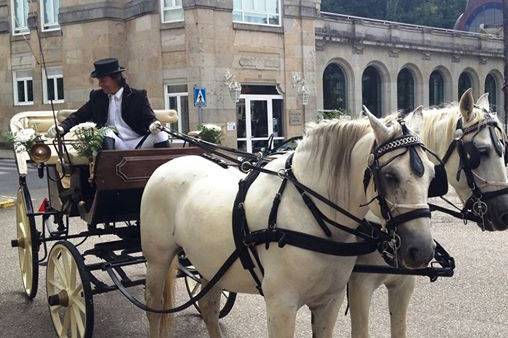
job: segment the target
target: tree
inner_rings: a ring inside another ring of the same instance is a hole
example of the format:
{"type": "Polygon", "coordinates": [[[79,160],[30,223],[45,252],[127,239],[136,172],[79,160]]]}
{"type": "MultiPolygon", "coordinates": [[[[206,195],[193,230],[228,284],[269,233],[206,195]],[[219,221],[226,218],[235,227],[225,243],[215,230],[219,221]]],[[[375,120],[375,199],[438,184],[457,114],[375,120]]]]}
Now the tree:
{"type": "Polygon", "coordinates": [[[452,28],[460,14],[464,12],[466,6],[467,0],[372,0],[357,1],[351,0],[346,1],[330,0],[323,0],[321,10],[325,11],[386,20],[437,27],[448,28],[452,28]]]}

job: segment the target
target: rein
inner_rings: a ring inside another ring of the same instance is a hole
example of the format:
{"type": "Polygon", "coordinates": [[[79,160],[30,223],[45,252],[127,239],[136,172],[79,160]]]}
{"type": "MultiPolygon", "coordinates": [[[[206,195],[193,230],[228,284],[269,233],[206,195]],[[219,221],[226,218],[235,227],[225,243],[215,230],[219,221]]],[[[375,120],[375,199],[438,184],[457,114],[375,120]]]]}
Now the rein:
{"type": "MultiPolygon", "coordinates": [[[[245,269],[249,271],[259,292],[263,296],[260,279],[255,271],[256,265],[263,276],[264,270],[257,252],[257,247],[263,244],[267,250],[271,243],[277,243],[279,248],[289,245],[311,251],[334,256],[356,256],[368,254],[378,250],[386,260],[397,262],[397,250],[400,245],[400,239],[395,232],[397,225],[417,218],[430,217],[430,209],[416,209],[387,219],[393,232],[387,233],[381,229],[381,225],[359,218],[297,180],[292,171],[293,153],[288,156],[284,169],[277,172],[263,167],[271,160],[262,153],[256,155],[211,143],[162,127],[161,130],[172,136],[179,138],[238,165],[241,171],[247,172],[247,176],[239,182],[239,188],[233,207],[233,235],[236,248],[206,285],[198,294],[180,306],[168,309],[152,309],[131,295],[115,272],[112,264],[106,264],[103,268],[123,295],[136,306],[144,311],[162,314],[174,313],[185,309],[193,305],[213,288],[238,258],[245,269]],[[359,242],[337,242],[329,239],[287,229],[277,227],[277,214],[281,199],[288,182],[293,184],[320,227],[328,238],[332,236],[327,224],[363,239],[359,242]],[[244,203],[249,188],[260,173],[278,176],[282,181],[271,208],[267,228],[251,232],[248,227],[244,203]],[[311,198],[315,198],[359,224],[358,229],[353,229],[332,220],[320,211],[311,198]],[[243,160],[224,154],[224,152],[240,156],[243,160]]],[[[451,276],[455,265],[452,257],[437,243],[435,258],[442,268],[431,267],[424,269],[402,269],[398,267],[387,267],[382,271],[373,266],[355,266],[356,272],[396,273],[429,276],[433,282],[440,276],[451,276]]],[[[392,147],[388,141],[385,145],[386,152],[403,147],[422,147],[421,141],[410,135],[396,139],[397,144],[392,147]]],[[[222,166],[228,164],[209,155],[204,157],[222,166]]],[[[383,194],[378,194],[377,199],[384,200],[383,194]]],[[[377,177],[377,171],[372,176],[377,177]]]]}

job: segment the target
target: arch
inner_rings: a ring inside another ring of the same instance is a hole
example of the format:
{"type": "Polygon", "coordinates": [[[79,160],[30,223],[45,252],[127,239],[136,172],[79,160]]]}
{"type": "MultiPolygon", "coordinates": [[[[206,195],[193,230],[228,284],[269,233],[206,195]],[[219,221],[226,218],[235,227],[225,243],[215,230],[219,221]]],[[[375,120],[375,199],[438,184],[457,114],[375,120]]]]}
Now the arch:
{"type": "Polygon", "coordinates": [[[429,79],[429,106],[438,106],[443,105],[445,101],[444,97],[445,91],[445,81],[442,72],[437,69],[430,74],[429,79]]]}
{"type": "Polygon", "coordinates": [[[478,98],[479,94],[479,79],[478,75],[475,70],[471,68],[467,68],[462,71],[459,77],[457,85],[457,99],[459,100],[462,95],[467,89],[472,88],[474,97],[478,98]]]}
{"type": "Polygon", "coordinates": [[[401,70],[398,74],[397,79],[397,110],[403,111],[405,113],[411,112],[415,107],[415,80],[412,72],[406,67],[401,70]]]}
{"type": "Polygon", "coordinates": [[[366,106],[374,114],[379,117],[383,116],[383,114],[389,110],[389,93],[387,89],[387,85],[389,82],[389,73],[387,67],[382,63],[378,61],[373,61],[367,65],[362,74],[362,104],[366,106]]]}
{"type": "Polygon", "coordinates": [[[416,107],[424,104],[423,95],[424,97],[423,82],[423,75],[418,66],[412,63],[408,63],[406,64],[400,68],[399,73],[404,69],[406,69],[410,71],[414,81],[414,107],[416,107]]]}
{"type": "Polygon", "coordinates": [[[504,98],[502,89],[503,81],[503,77],[500,71],[496,69],[492,69],[486,76],[484,86],[485,90],[484,91],[489,93],[489,102],[491,106],[491,112],[501,112],[503,107],[502,103],[504,98]]]}
{"type": "Polygon", "coordinates": [[[339,64],[333,62],[327,65],[323,73],[323,109],[328,110],[346,110],[347,106],[347,80],[345,72],[339,64]]]}
{"type": "MultiPolygon", "coordinates": [[[[444,102],[440,104],[443,104],[457,100],[456,99],[455,95],[456,95],[454,88],[452,75],[450,71],[445,66],[441,65],[440,65],[436,67],[435,67],[429,75],[428,81],[430,82],[430,75],[436,71],[442,76],[443,82],[443,101],[444,102]]],[[[430,92],[429,94],[429,100],[430,98],[430,92]]]]}
{"type": "Polygon", "coordinates": [[[325,72],[329,66],[334,64],[339,67],[343,74],[345,79],[345,90],[344,109],[349,113],[354,110],[353,107],[355,85],[354,80],[353,70],[349,63],[345,59],[339,58],[333,58],[326,63],[322,71],[323,76],[321,83],[322,86],[321,91],[322,95],[323,109],[328,109],[324,107],[325,99],[325,85],[324,80],[325,72]]]}

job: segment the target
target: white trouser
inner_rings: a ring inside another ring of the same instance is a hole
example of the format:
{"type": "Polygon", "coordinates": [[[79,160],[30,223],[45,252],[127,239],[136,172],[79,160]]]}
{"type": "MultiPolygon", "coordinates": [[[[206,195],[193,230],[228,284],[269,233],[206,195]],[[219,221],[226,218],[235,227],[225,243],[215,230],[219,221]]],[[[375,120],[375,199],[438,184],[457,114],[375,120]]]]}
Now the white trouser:
{"type": "MultiPolygon", "coordinates": [[[[135,148],[144,137],[145,136],[139,136],[141,137],[125,140],[122,139],[111,130],[108,130],[105,136],[115,139],[115,150],[130,150],[135,148]]],[[[146,149],[153,148],[154,144],[166,141],[168,140],[168,133],[160,132],[157,134],[149,134],[145,141],[143,143],[140,149],[146,149]]]]}

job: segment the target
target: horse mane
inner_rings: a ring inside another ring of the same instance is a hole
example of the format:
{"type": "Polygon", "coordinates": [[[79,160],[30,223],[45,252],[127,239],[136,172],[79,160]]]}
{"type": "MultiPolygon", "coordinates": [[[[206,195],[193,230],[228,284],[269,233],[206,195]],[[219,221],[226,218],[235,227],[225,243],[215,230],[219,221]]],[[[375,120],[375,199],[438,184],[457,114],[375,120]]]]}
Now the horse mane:
{"type": "Polygon", "coordinates": [[[359,173],[351,173],[350,162],[353,148],[360,139],[371,131],[371,127],[368,119],[364,118],[359,118],[351,120],[341,120],[337,119],[323,120],[317,123],[308,123],[304,137],[295,150],[298,151],[308,152],[310,156],[309,160],[317,164],[320,178],[325,175],[330,178],[330,183],[328,186],[328,198],[347,204],[350,196],[350,186],[349,188],[350,175],[359,173]]]}
{"type": "MultiPolygon", "coordinates": [[[[423,115],[423,121],[420,134],[425,142],[429,142],[429,140],[440,140],[440,144],[444,144],[443,136],[441,132],[443,126],[445,128],[446,146],[452,141],[457,126],[457,122],[462,116],[459,110],[459,106],[458,102],[453,102],[441,107],[434,107],[424,110],[423,115]]],[[[479,122],[485,118],[485,114],[483,110],[474,108],[474,117],[468,122],[463,125],[467,127],[479,122]]]]}

